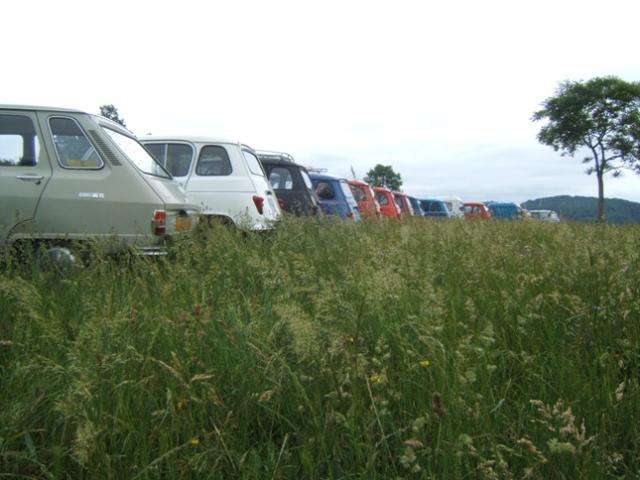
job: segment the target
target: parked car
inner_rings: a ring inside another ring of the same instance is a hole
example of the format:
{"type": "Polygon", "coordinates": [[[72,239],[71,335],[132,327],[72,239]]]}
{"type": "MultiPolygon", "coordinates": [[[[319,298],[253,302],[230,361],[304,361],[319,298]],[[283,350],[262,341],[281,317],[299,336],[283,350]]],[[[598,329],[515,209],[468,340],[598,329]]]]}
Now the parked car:
{"type": "Polygon", "coordinates": [[[281,211],[276,196],[254,151],[248,146],[228,140],[208,137],[176,136],[146,136],[140,140],[164,167],[169,170],[190,196],[202,206],[204,215],[207,220],[218,220],[252,230],[270,229],[281,216],[281,211]]]}
{"type": "Polygon", "coordinates": [[[306,168],[296,163],[292,156],[286,153],[262,151],[255,151],[276,194],[280,207],[286,212],[300,216],[310,216],[319,214],[319,202],[306,168]]]}
{"type": "Polygon", "coordinates": [[[162,253],[166,238],[191,231],[198,222],[199,206],[189,202],[183,189],[137,140],[135,136],[120,125],[105,118],[70,109],[18,106],[0,106],[0,242],[0,248],[20,241],[44,245],[46,254],[67,263],[75,261],[74,248],[85,241],[96,241],[116,250],[132,247],[138,252],[149,255],[162,253]]]}
{"type": "Polygon", "coordinates": [[[380,206],[375,197],[375,193],[369,184],[360,180],[354,179],[348,181],[350,187],[354,197],[358,203],[360,213],[363,218],[375,219],[381,216],[380,206]]]}
{"type": "Polygon", "coordinates": [[[488,220],[492,218],[491,213],[485,204],[480,202],[464,202],[464,219],[473,219],[488,220]]]}
{"type": "Polygon", "coordinates": [[[401,211],[396,203],[394,195],[391,190],[385,187],[372,187],[375,193],[375,197],[379,204],[381,210],[382,216],[389,218],[399,218],[401,215],[401,211]]]}
{"type": "Polygon", "coordinates": [[[395,199],[396,205],[400,208],[401,212],[401,216],[409,217],[414,215],[413,210],[407,195],[401,192],[393,192],[395,199]]]}
{"type": "Polygon", "coordinates": [[[518,220],[524,218],[524,212],[522,208],[516,204],[512,202],[487,202],[486,205],[490,211],[493,218],[497,219],[514,220],[518,220]]]}
{"type": "Polygon", "coordinates": [[[310,177],[321,206],[327,215],[336,215],[346,219],[352,219],[358,221],[361,219],[358,205],[354,197],[346,179],[324,173],[317,173],[311,172],[310,177]]]}
{"type": "Polygon", "coordinates": [[[446,204],[443,200],[433,199],[421,199],[420,202],[424,216],[428,217],[439,218],[450,218],[451,216],[446,204]]]}
{"type": "Polygon", "coordinates": [[[557,223],[561,221],[556,211],[550,210],[530,210],[529,213],[531,218],[537,220],[557,223]]]}
{"type": "Polygon", "coordinates": [[[449,212],[451,217],[456,218],[464,218],[464,204],[461,198],[457,196],[446,196],[441,198],[444,202],[449,212]]]}
{"type": "Polygon", "coordinates": [[[424,213],[420,203],[420,200],[415,197],[411,196],[407,196],[408,199],[411,205],[414,215],[419,216],[424,216],[424,213]]]}

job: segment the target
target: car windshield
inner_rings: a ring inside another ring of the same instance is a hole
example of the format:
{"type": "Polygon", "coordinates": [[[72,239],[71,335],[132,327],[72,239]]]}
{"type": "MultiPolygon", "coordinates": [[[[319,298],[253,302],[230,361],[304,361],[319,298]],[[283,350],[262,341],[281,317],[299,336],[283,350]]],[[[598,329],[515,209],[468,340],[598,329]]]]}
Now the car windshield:
{"type": "Polygon", "coordinates": [[[351,190],[348,183],[344,180],[339,182],[340,184],[341,189],[343,192],[347,200],[351,200],[351,201],[355,202],[355,199],[351,190]]]}
{"type": "Polygon", "coordinates": [[[124,155],[131,160],[140,171],[147,174],[164,178],[171,178],[171,176],[159,162],[140,144],[134,139],[121,133],[106,127],[102,128],[113,140],[124,155]]]}

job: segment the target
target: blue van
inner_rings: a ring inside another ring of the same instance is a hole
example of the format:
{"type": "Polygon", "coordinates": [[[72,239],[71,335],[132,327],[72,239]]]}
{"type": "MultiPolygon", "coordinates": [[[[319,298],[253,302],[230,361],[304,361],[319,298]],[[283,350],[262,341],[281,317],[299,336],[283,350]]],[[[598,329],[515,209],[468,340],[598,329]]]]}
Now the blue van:
{"type": "Polygon", "coordinates": [[[358,221],[361,219],[357,202],[353,196],[351,189],[346,179],[322,173],[310,173],[310,177],[321,207],[328,215],[338,215],[342,218],[351,219],[358,221]]]}
{"type": "Polygon", "coordinates": [[[451,218],[451,213],[448,209],[445,202],[443,200],[433,199],[421,199],[420,204],[424,216],[428,217],[443,218],[451,218]]]}
{"type": "Polygon", "coordinates": [[[494,219],[504,219],[513,220],[522,219],[524,215],[523,209],[515,203],[511,202],[485,202],[486,206],[488,207],[494,219]]]}

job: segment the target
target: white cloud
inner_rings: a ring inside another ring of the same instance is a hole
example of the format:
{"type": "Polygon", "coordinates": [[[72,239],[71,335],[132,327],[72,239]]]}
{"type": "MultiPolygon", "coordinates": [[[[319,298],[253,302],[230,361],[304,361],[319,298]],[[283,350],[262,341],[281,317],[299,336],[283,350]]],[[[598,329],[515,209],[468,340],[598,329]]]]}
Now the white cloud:
{"type": "MultiPolygon", "coordinates": [[[[534,140],[539,126],[529,121],[532,114],[563,79],[585,79],[600,75],[618,75],[628,80],[640,80],[636,44],[640,3],[635,0],[611,0],[605,4],[591,0],[516,2],[503,0],[435,2],[413,1],[299,1],[127,2],[120,0],[104,3],[61,0],[57,2],[11,2],[3,8],[3,38],[14,40],[3,51],[3,74],[0,78],[4,103],[42,104],[74,107],[94,112],[104,103],[114,103],[131,128],[138,134],[172,132],[228,136],[261,148],[287,150],[301,160],[347,175],[351,164],[361,176],[377,163],[391,164],[405,176],[408,191],[457,193],[478,198],[523,199],[555,193],[595,194],[595,180],[585,175],[578,159],[563,159],[534,140]]],[[[640,177],[607,181],[607,194],[640,201],[640,177]]]]}

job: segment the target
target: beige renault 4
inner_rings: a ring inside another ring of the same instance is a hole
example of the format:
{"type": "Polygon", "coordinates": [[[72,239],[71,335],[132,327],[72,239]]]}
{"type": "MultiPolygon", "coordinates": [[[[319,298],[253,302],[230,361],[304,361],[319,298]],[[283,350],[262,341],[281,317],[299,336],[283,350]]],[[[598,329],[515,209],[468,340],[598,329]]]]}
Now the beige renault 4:
{"type": "Polygon", "coordinates": [[[118,124],[102,117],[68,109],[0,105],[0,250],[9,245],[26,240],[42,244],[55,255],[72,256],[71,246],[80,241],[96,240],[116,249],[131,248],[140,253],[153,255],[161,253],[168,237],[191,231],[196,225],[200,208],[189,202],[183,189],[137,140],[133,134],[118,124]]]}

